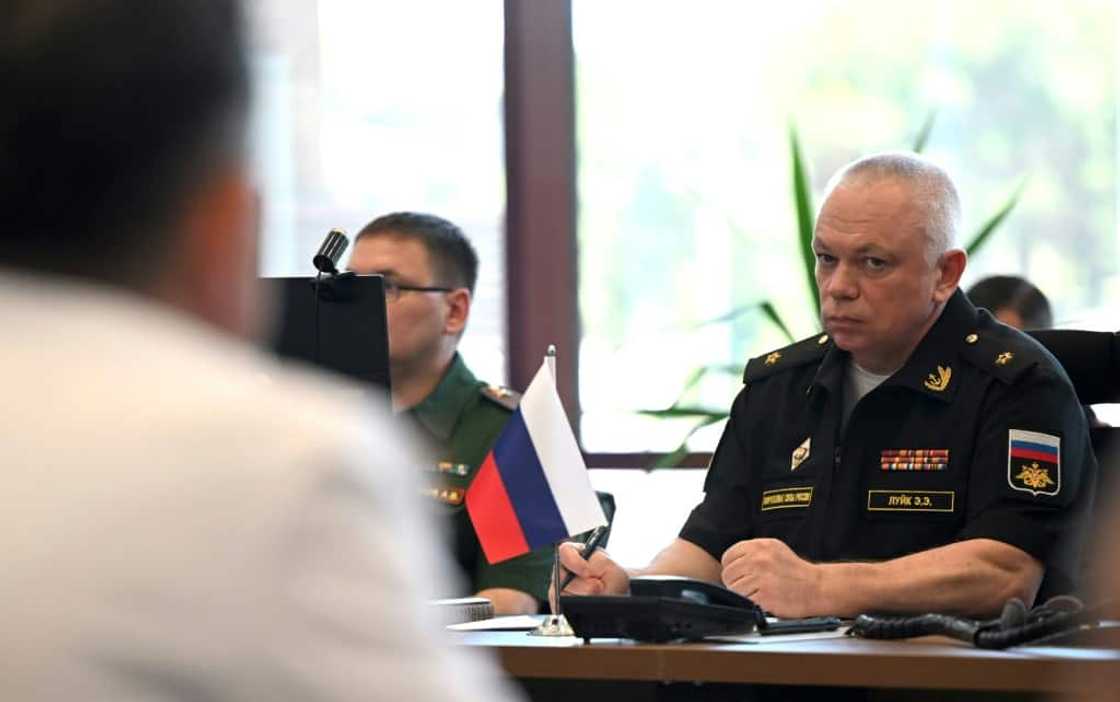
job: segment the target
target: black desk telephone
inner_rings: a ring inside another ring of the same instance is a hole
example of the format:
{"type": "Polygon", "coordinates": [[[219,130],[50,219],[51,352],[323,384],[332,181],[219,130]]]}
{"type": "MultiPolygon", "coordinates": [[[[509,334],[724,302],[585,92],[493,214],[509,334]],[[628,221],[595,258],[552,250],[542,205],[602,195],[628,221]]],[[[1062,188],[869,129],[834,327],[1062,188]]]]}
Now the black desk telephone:
{"type": "Polygon", "coordinates": [[[829,617],[797,620],[769,621],[762,609],[748,598],[714,584],[675,576],[647,576],[630,579],[630,596],[564,596],[560,598],[561,608],[577,636],[587,641],[593,638],[627,638],[641,641],[660,642],[675,640],[694,640],[712,636],[748,634],[757,629],[761,635],[833,630],[842,624],[839,619],[829,617]]]}

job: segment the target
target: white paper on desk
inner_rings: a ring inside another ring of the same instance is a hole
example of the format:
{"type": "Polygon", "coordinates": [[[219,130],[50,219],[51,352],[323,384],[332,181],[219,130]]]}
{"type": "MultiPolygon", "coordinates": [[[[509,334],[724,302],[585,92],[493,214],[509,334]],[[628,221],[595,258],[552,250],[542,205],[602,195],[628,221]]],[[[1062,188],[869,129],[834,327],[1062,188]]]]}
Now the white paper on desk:
{"type": "Polygon", "coordinates": [[[759,644],[784,643],[840,638],[844,638],[848,627],[844,626],[832,631],[816,632],[763,636],[756,632],[738,636],[721,636],[705,637],[704,641],[713,642],[759,644]]]}
{"type": "Polygon", "coordinates": [[[514,615],[512,616],[504,616],[452,625],[446,628],[455,631],[518,631],[535,629],[541,622],[544,615],[514,615]]]}

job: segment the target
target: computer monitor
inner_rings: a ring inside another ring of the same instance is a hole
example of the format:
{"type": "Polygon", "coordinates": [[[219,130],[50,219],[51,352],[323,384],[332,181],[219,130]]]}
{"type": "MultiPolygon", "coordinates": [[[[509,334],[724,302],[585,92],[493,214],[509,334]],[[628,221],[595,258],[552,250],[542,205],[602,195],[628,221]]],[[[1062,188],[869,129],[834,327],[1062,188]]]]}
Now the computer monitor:
{"type": "Polygon", "coordinates": [[[261,280],[277,306],[276,322],[270,344],[271,348],[282,356],[309,362],[369,385],[387,394],[390,386],[386,305],[383,278],[379,275],[355,275],[347,273],[337,277],[329,276],[321,279],[302,277],[266,277],[261,280]]]}

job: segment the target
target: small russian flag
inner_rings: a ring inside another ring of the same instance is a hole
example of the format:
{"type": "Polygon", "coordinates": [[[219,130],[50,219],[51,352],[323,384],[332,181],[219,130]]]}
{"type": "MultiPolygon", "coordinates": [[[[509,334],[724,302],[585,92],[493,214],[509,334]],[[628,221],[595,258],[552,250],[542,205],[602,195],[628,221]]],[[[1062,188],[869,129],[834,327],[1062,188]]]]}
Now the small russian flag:
{"type": "Polygon", "coordinates": [[[1055,464],[1059,463],[1059,438],[1050,435],[1018,430],[1011,430],[1009,438],[1011,458],[1027,460],[1035,460],[1055,464]]]}
{"type": "Polygon", "coordinates": [[[508,421],[469,487],[464,501],[485,556],[492,565],[607,523],[600,504],[591,486],[586,467],[561,403],[546,359],[523,395],[519,407],[508,421]]]}
{"type": "Polygon", "coordinates": [[[1039,432],[1016,429],[1009,429],[1008,471],[1007,482],[1012,489],[1029,493],[1034,496],[1057,496],[1061,489],[1061,440],[1059,436],[1039,432]]]}

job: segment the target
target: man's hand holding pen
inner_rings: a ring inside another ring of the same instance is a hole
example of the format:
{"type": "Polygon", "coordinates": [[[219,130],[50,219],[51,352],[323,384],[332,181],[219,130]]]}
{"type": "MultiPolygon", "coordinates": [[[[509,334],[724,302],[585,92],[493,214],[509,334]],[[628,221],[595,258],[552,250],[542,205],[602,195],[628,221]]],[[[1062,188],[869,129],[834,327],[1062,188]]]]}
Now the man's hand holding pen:
{"type": "MultiPolygon", "coordinates": [[[[596,530],[585,545],[569,542],[561,544],[558,551],[560,563],[562,567],[562,582],[561,593],[566,594],[588,595],[611,594],[625,594],[629,589],[629,576],[626,571],[613,561],[605,551],[598,547],[604,534],[596,530]]],[[[550,591],[550,598],[555,594],[550,591]]]]}

